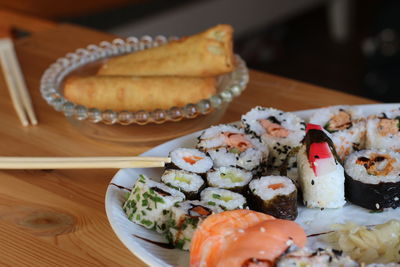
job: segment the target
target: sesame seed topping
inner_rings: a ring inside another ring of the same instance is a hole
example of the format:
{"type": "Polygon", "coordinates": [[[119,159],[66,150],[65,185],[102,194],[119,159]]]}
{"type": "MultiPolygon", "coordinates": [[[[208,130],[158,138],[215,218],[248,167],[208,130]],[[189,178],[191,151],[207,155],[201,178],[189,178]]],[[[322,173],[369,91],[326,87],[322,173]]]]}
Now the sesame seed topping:
{"type": "Polygon", "coordinates": [[[267,231],[266,230],[264,227],[260,227],[260,231],[263,232],[267,231]]]}
{"type": "Polygon", "coordinates": [[[375,205],[378,210],[380,207],[379,203],[375,203],[377,204],[375,205]]]}

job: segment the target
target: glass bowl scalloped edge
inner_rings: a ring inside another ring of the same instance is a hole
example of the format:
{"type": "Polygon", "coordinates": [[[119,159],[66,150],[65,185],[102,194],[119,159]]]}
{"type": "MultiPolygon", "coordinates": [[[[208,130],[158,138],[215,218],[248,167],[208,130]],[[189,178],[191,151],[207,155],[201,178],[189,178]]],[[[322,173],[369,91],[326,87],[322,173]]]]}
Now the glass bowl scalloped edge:
{"type": "Polygon", "coordinates": [[[173,107],[167,110],[158,109],[150,111],[141,110],[136,112],[126,111],[100,110],[96,108],[90,108],[71,102],[64,98],[60,89],[63,79],[73,71],[89,63],[91,63],[111,57],[133,52],[143,50],[165,44],[172,40],[176,40],[178,37],[167,37],[160,35],[153,38],[149,36],[144,36],[140,38],[133,37],[129,37],[125,39],[117,38],[110,42],[106,41],[102,41],[99,45],[90,44],[85,48],[81,48],[58,59],[45,71],[41,78],[40,89],[42,96],[46,101],[50,105],[57,111],[62,112],[67,117],[76,119],[80,121],[86,120],[95,123],[103,123],[109,125],[115,124],[126,125],[134,124],[143,125],[150,123],[160,124],[166,122],[175,122],[185,119],[190,119],[195,118],[200,115],[206,115],[232,101],[235,97],[239,96],[246,87],[249,80],[249,74],[245,62],[237,55],[235,55],[236,63],[236,69],[232,72],[218,77],[218,93],[207,99],[204,99],[196,103],[190,103],[182,107],[173,107]]]}

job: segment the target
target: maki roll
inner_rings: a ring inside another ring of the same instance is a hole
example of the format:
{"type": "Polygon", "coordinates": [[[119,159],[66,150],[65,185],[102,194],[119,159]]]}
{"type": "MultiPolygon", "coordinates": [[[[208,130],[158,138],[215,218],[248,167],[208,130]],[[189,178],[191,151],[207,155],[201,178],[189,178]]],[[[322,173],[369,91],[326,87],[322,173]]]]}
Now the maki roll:
{"type": "Polygon", "coordinates": [[[273,216],[282,219],[294,220],[297,216],[298,213],[297,208],[297,190],[292,180],[287,177],[279,176],[265,176],[258,179],[256,179],[250,182],[249,187],[249,195],[248,199],[250,208],[273,216]]]}
{"type": "Polygon", "coordinates": [[[214,206],[218,206],[225,210],[243,209],[247,207],[246,200],[244,196],[238,193],[233,192],[229,190],[218,188],[208,187],[201,192],[201,200],[209,205],[214,206]]]}
{"type": "Polygon", "coordinates": [[[303,195],[303,201],[306,207],[311,208],[338,208],[344,206],[345,202],[344,193],[344,170],[340,163],[339,159],[336,153],[334,145],[332,141],[323,130],[321,126],[312,124],[307,124],[307,132],[299,152],[297,155],[297,159],[299,170],[299,180],[303,195]]]}
{"type": "Polygon", "coordinates": [[[214,167],[239,167],[252,172],[257,173],[263,171],[264,166],[268,156],[268,150],[262,144],[259,139],[251,135],[245,134],[244,130],[232,125],[220,125],[218,126],[213,126],[204,131],[200,136],[197,148],[208,153],[214,162],[214,167]]]}
{"type": "Polygon", "coordinates": [[[184,201],[176,204],[172,207],[168,217],[166,237],[169,242],[176,247],[183,250],[189,250],[192,237],[194,232],[199,224],[206,218],[210,215],[214,213],[218,213],[222,211],[221,209],[215,206],[211,206],[204,203],[200,201],[194,200],[192,201],[184,201]]]}
{"type": "Polygon", "coordinates": [[[372,210],[380,210],[386,208],[396,208],[400,206],[400,153],[393,151],[372,149],[370,150],[364,150],[351,154],[347,159],[345,163],[346,181],[346,198],[351,202],[362,207],[372,210]]]}
{"type": "Polygon", "coordinates": [[[320,248],[315,251],[311,251],[306,248],[303,249],[295,250],[285,254],[277,261],[276,266],[279,267],[289,267],[287,266],[295,267],[316,266],[333,267],[337,267],[341,266],[346,267],[358,267],[360,266],[357,262],[353,260],[348,256],[346,256],[340,251],[332,249],[324,249],[320,248]]]}
{"type": "Polygon", "coordinates": [[[353,152],[364,148],[365,144],[366,125],[366,121],[360,109],[356,107],[344,106],[333,106],[330,107],[319,109],[310,117],[310,123],[315,124],[322,125],[325,130],[330,133],[330,137],[334,144],[339,157],[343,160],[346,157],[353,152]]]}
{"type": "Polygon", "coordinates": [[[208,186],[228,189],[239,193],[244,191],[250,181],[253,177],[252,173],[248,171],[241,169],[233,167],[222,167],[213,169],[207,172],[207,182],[208,186]]]}
{"type": "Polygon", "coordinates": [[[130,194],[123,206],[123,209],[127,215],[129,220],[130,220],[149,229],[155,230],[160,233],[164,232],[166,228],[167,215],[170,211],[171,207],[177,203],[183,201],[185,198],[184,194],[163,184],[151,180],[144,175],[140,175],[132,189],[130,194]]]}
{"type": "Polygon", "coordinates": [[[305,134],[305,125],[304,121],[292,113],[286,112],[272,108],[266,108],[257,106],[249,111],[249,112],[242,116],[241,122],[246,132],[260,137],[269,150],[270,164],[275,167],[281,166],[290,151],[299,145],[305,134]]]}
{"type": "Polygon", "coordinates": [[[369,116],[367,120],[366,148],[369,149],[373,148],[380,149],[389,149],[397,151],[400,151],[400,110],[397,109],[392,111],[382,113],[381,115],[369,116]]]}
{"type": "Polygon", "coordinates": [[[204,152],[199,151],[198,149],[184,148],[177,148],[170,152],[171,163],[167,164],[165,169],[180,169],[194,173],[203,174],[213,167],[213,162],[211,158],[207,156],[204,152]]]}
{"type": "Polygon", "coordinates": [[[193,199],[197,199],[201,190],[206,186],[204,180],[200,175],[183,170],[169,169],[164,172],[161,178],[161,181],[168,186],[183,192],[188,200],[193,199]]]}

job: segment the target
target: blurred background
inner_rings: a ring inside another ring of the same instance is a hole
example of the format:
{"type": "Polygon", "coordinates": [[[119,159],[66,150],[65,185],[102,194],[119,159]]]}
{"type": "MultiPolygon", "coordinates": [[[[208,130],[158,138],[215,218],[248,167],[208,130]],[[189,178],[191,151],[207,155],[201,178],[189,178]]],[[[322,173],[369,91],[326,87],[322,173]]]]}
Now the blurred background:
{"type": "Polygon", "coordinates": [[[386,102],[400,102],[400,1],[396,0],[220,0],[101,0],[94,1],[86,0],[59,0],[55,3],[49,0],[0,0],[0,8],[58,22],[73,23],[112,33],[121,36],[141,36],[146,35],[155,36],[159,34],[181,36],[193,34],[219,23],[228,23],[235,27],[235,52],[243,57],[250,68],[271,73],[386,102]]]}

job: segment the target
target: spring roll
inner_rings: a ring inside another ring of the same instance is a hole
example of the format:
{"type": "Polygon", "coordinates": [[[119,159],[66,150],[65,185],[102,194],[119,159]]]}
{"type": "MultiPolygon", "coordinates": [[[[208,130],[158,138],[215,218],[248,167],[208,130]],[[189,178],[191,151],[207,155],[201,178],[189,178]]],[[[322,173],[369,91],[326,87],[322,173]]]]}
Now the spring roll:
{"type": "Polygon", "coordinates": [[[216,92],[216,78],[197,78],[165,77],[140,77],[118,76],[96,76],[78,77],[70,77],[66,82],[64,88],[64,96],[69,100],[74,103],[86,106],[91,108],[134,111],[143,110],[166,109],[176,106],[180,107],[190,103],[195,103],[203,99],[208,98],[216,92]]]}
{"type": "Polygon", "coordinates": [[[233,28],[229,25],[218,25],[196,35],[185,37],[161,46],[136,52],[118,57],[112,58],[99,69],[98,74],[103,75],[122,75],[145,76],[159,76],[168,75],[200,77],[206,77],[219,75],[233,71],[234,67],[234,57],[232,45],[233,28]]]}

